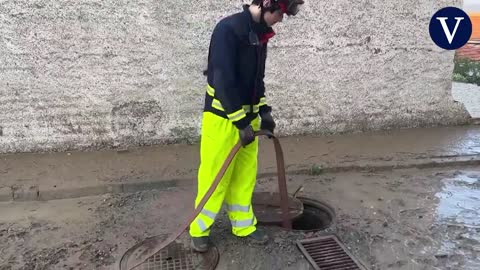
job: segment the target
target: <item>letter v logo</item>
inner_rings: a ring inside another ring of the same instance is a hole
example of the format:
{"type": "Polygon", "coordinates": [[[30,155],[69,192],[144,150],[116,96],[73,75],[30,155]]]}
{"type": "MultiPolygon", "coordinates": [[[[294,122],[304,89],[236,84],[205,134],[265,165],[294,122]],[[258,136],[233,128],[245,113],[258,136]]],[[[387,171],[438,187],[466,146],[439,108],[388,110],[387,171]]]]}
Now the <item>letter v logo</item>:
{"type": "Polygon", "coordinates": [[[453,33],[451,33],[446,22],[448,18],[446,17],[437,17],[436,19],[440,21],[446,36],[448,36],[447,37],[449,44],[452,44],[453,39],[458,29],[458,27],[461,21],[464,20],[464,17],[455,17],[455,19],[457,22],[453,31],[453,33]]]}
{"type": "Polygon", "coordinates": [[[455,50],[465,45],[469,40],[472,33],[472,24],[470,18],[463,10],[453,7],[446,7],[436,12],[431,19],[429,28],[431,37],[437,46],[447,50],[455,50]]]}

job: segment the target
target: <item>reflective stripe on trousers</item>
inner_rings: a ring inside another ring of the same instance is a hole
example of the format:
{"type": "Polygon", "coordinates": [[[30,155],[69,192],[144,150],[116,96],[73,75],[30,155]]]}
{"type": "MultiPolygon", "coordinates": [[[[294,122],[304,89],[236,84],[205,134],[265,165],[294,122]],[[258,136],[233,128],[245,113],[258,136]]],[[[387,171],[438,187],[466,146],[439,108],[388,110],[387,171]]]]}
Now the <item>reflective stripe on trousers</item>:
{"type": "Polygon", "coordinates": [[[233,212],[234,211],[246,212],[248,213],[250,209],[250,205],[244,206],[236,204],[232,205],[228,204],[226,204],[226,207],[227,211],[233,212]]]}
{"type": "Polygon", "coordinates": [[[231,221],[232,227],[241,228],[245,228],[251,226],[255,224],[255,218],[249,218],[251,219],[241,220],[233,220],[231,221]]]}
{"type": "MultiPolygon", "coordinates": [[[[207,226],[203,220],[202,217],[200,217],[196,219],[196,223],[200,230],[203,231],[207,231],[208,227],[207,226]]],[[[204,209],[201,211],[201,215],[203,215],[209,218],[213,221],[215,220],[217,214],[211,211],[204,209]]]]}

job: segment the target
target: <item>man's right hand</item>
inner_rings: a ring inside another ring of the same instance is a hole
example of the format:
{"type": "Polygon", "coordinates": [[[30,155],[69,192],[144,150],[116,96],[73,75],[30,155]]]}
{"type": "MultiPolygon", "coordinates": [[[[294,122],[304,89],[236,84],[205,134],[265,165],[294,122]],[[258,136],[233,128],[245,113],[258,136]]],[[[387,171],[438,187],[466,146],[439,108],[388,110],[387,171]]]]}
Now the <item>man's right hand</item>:
{"type": "Polygon", "coordinates": [[[253,128],[250,124],[249,126],[248,126],[242,130],[239,130],[239,133],[242,146],[246,146],[253,142],[255,140],[255,136],[253,128]]]}

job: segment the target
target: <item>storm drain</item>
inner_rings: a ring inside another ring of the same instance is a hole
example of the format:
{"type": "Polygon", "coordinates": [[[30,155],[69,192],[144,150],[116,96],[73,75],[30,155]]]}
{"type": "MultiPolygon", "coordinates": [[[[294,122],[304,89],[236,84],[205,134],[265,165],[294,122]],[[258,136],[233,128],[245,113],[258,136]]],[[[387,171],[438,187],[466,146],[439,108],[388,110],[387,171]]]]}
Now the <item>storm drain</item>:
{"type": "MultiPolygon", "coordinates": [[[[199,253],[195,252],[189,247],[184,247],[187,245],[177,242],[173,242],[166,247],[149,258],[141,264],[134,268],[134,270],[212,270],[216,268],[219,260],[219,253],[216,247],[213,246],[207,253],[199,253]]],[[[133,247],[123,256],[120,265],[125,267],[120,267],[121,270],[127,269],[126,265],[128,265],[128,259],[138,252],[142,252],[146,248],[148,248],[149,244],[148,240],[144,241],[144,245],[140,244],[133,247]]]]}
{"type": "Polygon", "coordinates": [[[310,263],[316,270],[368,270],[356,259],[355,259],[345,246],[339,241],[337,237],[333,235],[303,240],[296,242],[299,248],[310,263]]]}

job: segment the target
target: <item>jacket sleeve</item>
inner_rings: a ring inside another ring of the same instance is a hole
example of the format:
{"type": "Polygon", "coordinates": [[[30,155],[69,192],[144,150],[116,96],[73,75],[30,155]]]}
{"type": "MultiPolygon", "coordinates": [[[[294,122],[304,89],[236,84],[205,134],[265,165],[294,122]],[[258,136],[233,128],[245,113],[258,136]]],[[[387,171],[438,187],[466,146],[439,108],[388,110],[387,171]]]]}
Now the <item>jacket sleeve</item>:
{"type": "Polygon", "coordinates": [[[273,109],[269,106],[268,106],[265,94],[265,86],[264,81],[265,73],[265,69],[267,54],[267,44],[265,44],[264,47],[262,55],[262,67],[259,76],[257,84],[258,84],[258,88],[260,100],[259,107],[260,105],[259,111],[260,115],[267,113],[270,113],[273,109]]]}
{"type": "Polygon", "coordinates": [[[224,24],[218,24],[212,35],[211,50],[211,62],[213,70],[213,86],[215,90],[215,95],[218,99],[227,116],[238,129],[243,129],[250,124],[248,121],[240,99],[240,91],[236,79],[236,60],[238,48],[238,43],[236,35],[228,25],[224,24]]]}

